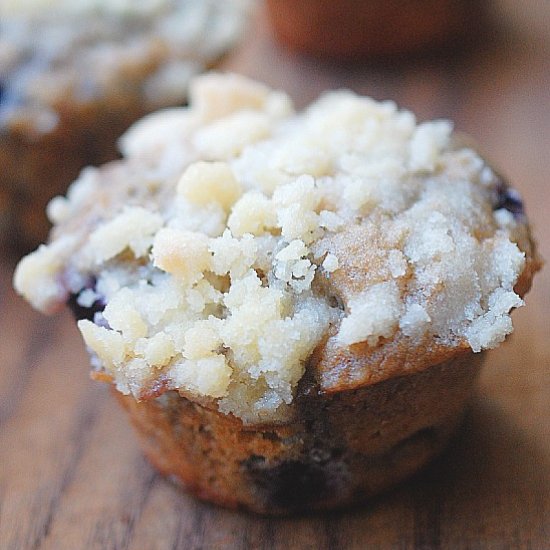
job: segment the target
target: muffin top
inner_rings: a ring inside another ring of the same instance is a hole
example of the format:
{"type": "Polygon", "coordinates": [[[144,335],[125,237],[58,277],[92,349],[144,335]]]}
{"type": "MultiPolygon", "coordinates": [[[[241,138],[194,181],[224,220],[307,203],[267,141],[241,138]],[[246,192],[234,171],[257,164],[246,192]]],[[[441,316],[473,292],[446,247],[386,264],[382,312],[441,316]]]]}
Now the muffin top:
{"type": "Polygon", "coordinates": [[[413,114],[388,101],[380,103],[344,90],[325,94],[302,113],[295,114],[289,96],[236,75],[207,74],[192,81],[189,106],[160,111],[139,121],[119,140],[124,160],[83,171],[66,196],[52,200],[47,214],[55,225],[50,242],[22,260],[15,273],[15,287],[38,309],[50,313],[69,301],[80,319],[77,324],[92,355],[96,372],[113,380],[120,391],[144,400],[170,389],[251,423],[282,422],[292,414],[292,402],[307,365],[316,370],[321,389],[328,392],[375,381],[413,369],[420,369],[467,350],[476,352],[497,346],[513,329],[509,311],[524,304],[520,296],[531,281],[522,281],[535,259],[520,199],[471,147],[461,144],[448,121],[417,122],[413,114]]]}
{"type": "Polygon", "coordinates": [[[68,109],[67,101],[82,105],[94,101],[105,101],[114,106],[135,102],[149,109],[165,105],[182,103],[186,98],[186,90],[190,78],[219,57],[237,41],[244,28],[249,0],[79,0],[0,0],[0,128],[24,122],[40,134],[55,127],[60,109],[68,109]]]}

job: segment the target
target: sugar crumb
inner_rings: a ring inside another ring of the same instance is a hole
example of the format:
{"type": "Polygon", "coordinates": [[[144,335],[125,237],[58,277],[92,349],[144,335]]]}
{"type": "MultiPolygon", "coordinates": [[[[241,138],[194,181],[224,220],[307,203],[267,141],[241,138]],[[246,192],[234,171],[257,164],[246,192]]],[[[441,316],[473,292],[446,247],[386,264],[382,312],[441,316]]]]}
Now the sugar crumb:
{"type": "Polygon", "coordinates": [[[473,149],[454,146],[451,124],[442,120],[418,124],[410,111],[399,111],[393,102],[378,102],[346,92],[328,93],[297,116],[287,95],[236,75],[208,74],[192,82],[190,106],[152,115],[135,125],[122,139],[125,160],[108,169],[86,171],[72,186],[66,198],[53,201],[49,213],[59,226],[52,242],[20,261],[13,283],[36,307],[51,311],[74,292],[81,307],[91,307],[99,299],[107,304],[96,323],[81,320],[78,326],[87,345],[113,378],[120,391],[137,395],[161,374],[168,387],[187,395],[215,399],[219,410],[250,423],[286,420],[309,356],[331,331],[334,345],[346,348],[362,342],[373,348],[399,334],[409,338],[412,347],[429,333],[442,345],[468,344],[474,352],[497,346],[512,330],[510,311],[524,304],[514,289],[527,259],[515,240],[520,222],[504,209],[491,210],[497,177],[473,149]],[[99,192],[105,200],[99,207],[94,203],[99,192]]]}

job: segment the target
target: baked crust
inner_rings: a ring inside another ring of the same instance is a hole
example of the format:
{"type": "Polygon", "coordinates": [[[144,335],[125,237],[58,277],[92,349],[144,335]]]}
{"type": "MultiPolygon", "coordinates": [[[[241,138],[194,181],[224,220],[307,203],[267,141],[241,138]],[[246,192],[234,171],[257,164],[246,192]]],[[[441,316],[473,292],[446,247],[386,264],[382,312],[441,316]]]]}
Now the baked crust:
{"type": "MultiPolygon", "coordinates": [[[[457,340],[453,345],[445,344],[429,335],[414,340],[399,332],[390,339],[383,339],[374,348],[364,341],[347,347],[341,347],[336,337],[337,330],[333,328],[316,349],[314,353],[315,376],[323,392],[332,393],[355,389],[380,382],[396,376],[401,376],[421,371],[467,353],[471,348],[465,340],[457,340]]],[[[351,235],[345,235],[344,246],[334,247],[346,268],[340,270],[329,279],[320,277],[317,282],[328,295],[336,296],[345,304],[349,296],[372,282],[369,270],[373,265],[364,256],[364,251],[361,247],[361,239],[356,238],[357,229],[353,227],[351,235]]],[[[515,235],[519,249],[525,254],[525,265],[514,287],[514,291],[523,298],[531,287],[534,275],[542,268],[543,262],[538,253],[525,216],[517,227],[515,235]]]]}
{"type": "Polygon", "coordinates": [[[483,355],[466,352],[423,371],[355,389],[328,393],[322,392],[314,379],[314,370],[309,371],[301,383],[297,403],[297,416],[286,425],[248,426],[232,415],[224,415],[171,392],[150,400],[138,402],[132,397],[113,392],[129,414],[147,457],[162,473],[199,497],[232,508],[243,508],[263,514],[285,514],[327,509],[351,505],[387,489],[415,472],[440,452],[460,421],[464,407],[482,363],[483,355]]]}

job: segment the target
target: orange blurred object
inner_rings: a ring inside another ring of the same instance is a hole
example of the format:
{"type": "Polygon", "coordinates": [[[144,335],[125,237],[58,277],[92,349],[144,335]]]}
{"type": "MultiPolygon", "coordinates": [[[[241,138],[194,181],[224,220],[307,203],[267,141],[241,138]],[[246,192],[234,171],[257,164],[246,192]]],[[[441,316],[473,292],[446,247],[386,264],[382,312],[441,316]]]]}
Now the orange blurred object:
{"type": "Polygon", "coordinates": [[[337,58],[359,58],[394,56],[425,51],[466,40],[480,23],[482,2],[473,0],[267,0],[268,12],[277,37],[283,44],[296,51],[320,57],[337,58]]]}

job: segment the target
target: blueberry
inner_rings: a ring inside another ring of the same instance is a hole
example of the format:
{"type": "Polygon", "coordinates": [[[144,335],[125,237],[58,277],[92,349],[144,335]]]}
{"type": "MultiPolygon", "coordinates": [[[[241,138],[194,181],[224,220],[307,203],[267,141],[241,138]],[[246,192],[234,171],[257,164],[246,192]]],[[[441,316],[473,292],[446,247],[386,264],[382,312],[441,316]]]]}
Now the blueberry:
{"type": "Polygon", "coordinates": [[[497,184],[496,191],[496,199],[494,205],[494,210],[505,209],[514,215],[514,217],[518,217],[524,214],[524,205],[518,192],[514,189],[505,184],[501,179],[497,184]]]}
{"type": "Polygon", "coordinates": [[[92,280],[89,284],[78,292],[70,295],[67,304],[76,320],[88,319],[86,320],[94,321],[95,314],[103,311],[106,305],[103,299],[96,299],[90,307],[84,307],[78,303],[78,299],[82,291],[95,288],[96,281],[92,280]]]}
{"type": "Polygon", "coordinates": [[[277,507],[288,509],[303,509],[307,507],[308,503],[317,501],[327,493],[328,485],[327,473],[322,466],[313,462],[304,462],[296,460],[285,461],[273,466],[267,465],[262,457],[253,456],[243,464],[255,485],[265,496],[267,500],[277,507]]]}

